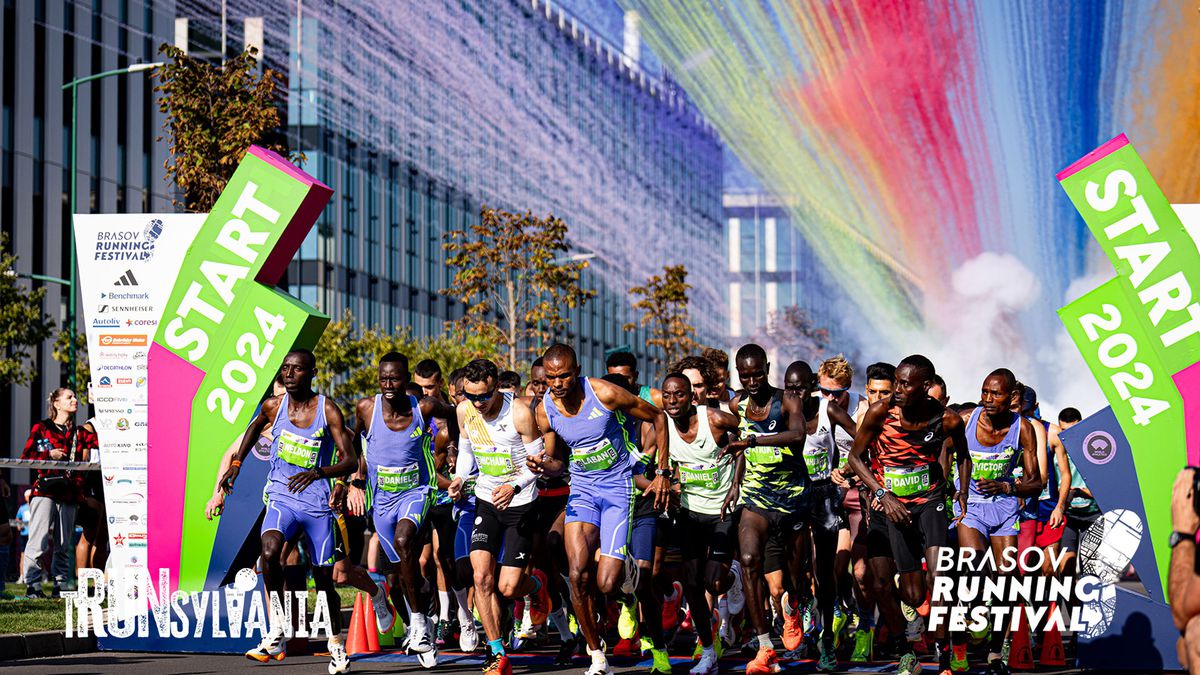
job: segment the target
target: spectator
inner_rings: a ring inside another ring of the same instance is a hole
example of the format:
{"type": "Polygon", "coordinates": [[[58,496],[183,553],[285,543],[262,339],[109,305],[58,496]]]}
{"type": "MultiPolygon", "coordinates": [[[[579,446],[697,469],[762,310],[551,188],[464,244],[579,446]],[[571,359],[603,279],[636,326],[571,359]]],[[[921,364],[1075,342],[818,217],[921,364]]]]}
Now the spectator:
{"type": "MultiPolygon", "coordinates": [[[[78,507],[83,501],[83,472],[53,469],[37,469],[30,505],[29,541],[24,552],[24,571],[22,580],[27,586],[27,598],[42,598],[41,582],[45,573],[40,560],[49,542],[52,529],[55,537],[51,571],[55,598],[65,588],[73,587],[71,579],[75,521],[78,507]]],[[[33,425],[22,455],[23,459],[80,461],[99,445],[96,434],[87,428],[75,425],[74,418],[79,406],[75,394],[71,389],[59,388],[49,395],[47,418],[33,425]]]]}

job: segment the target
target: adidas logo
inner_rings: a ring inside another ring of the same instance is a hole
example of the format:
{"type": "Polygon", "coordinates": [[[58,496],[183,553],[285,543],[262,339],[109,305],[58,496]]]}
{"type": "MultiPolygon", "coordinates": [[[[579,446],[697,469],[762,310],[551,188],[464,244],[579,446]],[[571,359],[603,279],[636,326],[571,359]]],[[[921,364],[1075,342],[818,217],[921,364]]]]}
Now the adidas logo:
{"type": "Polygon", "coordinates": [[[115,283],[116,286],[137,286],[139,285],[131,270],[127,270],[115,283]]]}
{"type": "Polygon", "coordinates": [[[410,436],[410,438],[415,438],[419,437],[422,433],[422,430],[418,428],[413,431],[413,432],[410,436]]]}
{"type": "Polygon", "coordinates": [[[598,408],[594,407],[589,414],[587,419],[592,420],[600,418],[604,416],[604,413],[598,408]]]}

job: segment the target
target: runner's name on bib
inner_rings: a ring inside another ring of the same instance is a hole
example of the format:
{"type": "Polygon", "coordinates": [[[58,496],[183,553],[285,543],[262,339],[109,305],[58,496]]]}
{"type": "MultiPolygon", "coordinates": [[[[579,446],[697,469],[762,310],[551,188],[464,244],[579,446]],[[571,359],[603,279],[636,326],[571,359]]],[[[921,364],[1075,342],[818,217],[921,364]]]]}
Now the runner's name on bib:
{"type": "Polygon", "coordinates": [[[277,453],[279,458],[289,464],[308,470],[317,466],[321,444],[321,440],[304,437],[284,429],[278,438],[277,453]]]}
{"type": "MultiPolygon", "coordinates": [[[[781,463],[783,458],[782,449],[778,447],[762,446],[756,446],[758,445],[745,448],[745,458],[748,463],[768,465],[781,463]]],[[[749,432],[747,438],[752,438],[761,434],[749,432]]]]}
{"type": "Polygon", "coordinates": [[[900,498],[917,494],[929,489],[931,484],[931,470],[932,464],[926,464],[916,467],[884,467],[884,487],[900,498]]]}
{"type": "Polygon", "coordinates": [[[479,467],[481,473],[494,477],[504,477],[513,474],[513,466],[511,454],[508,450],[501,451],[493,447],[491,450],[483,451],[476,448],[475,452],[479,467]]]}
{"type": "Polygon", "coordinates": [[[1000,453],[972,453],[972,480],[996,480],[1010,476],[1010,469],[1013,452],[1012,447],[1000,453]]]}
{"type": "Polygon", "coordinates": [[[680,472],[680,483],[684,486],[705,489],[714,490],[719,488],[719,465],[692,464],[688,465],[680,464],[678,468],[680,472]]]}
{"type": "Polygon", "coordinates": [[[616,463],[618,456],[617,450],[607,438],[591,448],[580,448],[572,449],[572,457],[571,461],[573,468],[583,471],[603,471],[608,469],[616,463]]]}
{"type": "Polygon", "coordinates": [[[803,452],[804,458],[810,479],[814,480],[818,480],[826,478],[830,476],[829,459],[829,454],[827,449],[819,447],[813,448],[806,446],[803,452]]]}
{"type": "Polygon", "coordinates": [[[380,490],[397,493],[409,491],[419,486],[420,472],[418,464],[414,462],[406,466],[398,467],[379,466],[377,470],[377,485],[380,490]]]}

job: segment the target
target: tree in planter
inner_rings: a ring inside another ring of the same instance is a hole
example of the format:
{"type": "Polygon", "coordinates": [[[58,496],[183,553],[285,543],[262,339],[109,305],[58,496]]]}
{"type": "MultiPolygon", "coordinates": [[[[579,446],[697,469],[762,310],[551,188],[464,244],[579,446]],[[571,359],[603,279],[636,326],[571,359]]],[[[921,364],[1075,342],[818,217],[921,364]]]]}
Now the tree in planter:
{"type": "Polygon", "coordinates": [[[647,345],[658,347],[663,351],[663,358],[654,360],[661,366],[674,363],[681,358],[698,350],[700,346],[694,338],[696,332],[690,321],[688,306],[688,290],[693,287],[685,281],[688,273],[685,264],[663,267],[663,275],[652,275],[644,285],[630,288],[630,293],[641,298],[633,305],[643,313],[638,323],[624,324],[624,330],[630,331],[649,325],[650,337],[647,341],[647,345]]]}
{"type": "Polygon", "coordinates": [[[53,334],[54,321],[41,310],[46,288],[26,290],[25,285],[29,282],[17,276],[15,272],[17,257],[9,253],[7,236],[0,232],[0,386],[29,384],[37,373],[33,363],[33,352],[42,342],[53,334]]]}
{"type": "Polygon", "coordinates": [[[581,273],[588,265],[587,260],[570,260],[566,223],[551,215],[541,219],[528,212],[523,214],[511,213],[483,206],[481,220],[466,231],[459,230],[446,233],[447,264],[456,270],[451,286],[440,292],[461,301],[467,309],[462,326],[466,333],[492,340],[503,349],[506,368],[513,369],[537,348],[536,340],[545,339],[567,324],[565,310],[581,306],[596,295],[596,291],[583,288],[580,283],[581,273]]]}
{"type": "Polygon", "coordinates": [[[164,165],[168,178],[182,191],[184,198],[174,203],[188,211],[206,213],[210,210],[249,147],[256,144],[296,161],[303,161],[303,154],[290,153],[278,132],[280,117],[276,106],[277,92],[283,76],[269,68],[258,74],[257,50],[252,48],[218,65],[192,57],[172,45],[164,44],[158,50],[171,60],[156,71],[160,82],[154,89],[161,94],[159,109],[167,116],[163,127],[168,133],[171,151],[164,165]]]}

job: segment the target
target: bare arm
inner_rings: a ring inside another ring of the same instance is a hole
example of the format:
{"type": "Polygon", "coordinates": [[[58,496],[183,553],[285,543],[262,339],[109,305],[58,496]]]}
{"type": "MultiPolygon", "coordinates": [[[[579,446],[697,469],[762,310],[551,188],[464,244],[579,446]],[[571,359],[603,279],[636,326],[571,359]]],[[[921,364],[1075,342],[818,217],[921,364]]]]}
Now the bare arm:
{"type": "MultiPolygon", "coordinates": [[[[1055,425],[1051,425],[1050,434],[1048,440],[1049,447],[1053,450],[1055,463],[1059,478],[1057,501],[1054,511],[1058,512],[1057,520],[1062,520],[1062,516],[1070,502],[1071,482],[1071,471],[1069,457],[1059,435],[1062,429],[1055,425]]],[[[1052,520],[1056,519],[1052,513],[1052,520]]],[[[1052,527],[1057,526],[1052,523],[1052,527]]]]}
{"type": "MultiPolygon", "coordinates": [[[[656,406],[607,381],[588,378],[597,397],[603,405],[611,410],[619,410],[628,414],[633,418],[653,423],[656,448],[667,448],[667,419],[665,413],[656,406]]],[[[670,479],[665,474],[669,469],[669,454],[659,453],[657,464],[659,473],[651,483],[645,494],[654,494],[655,508],[661,510],[667,507],[669,502],[670,479]]]]}
{"type": "Polygon", "coordinates": [[[1200,613],[1200,583],[1195,570],[1195,533],[1200,521],[1193,507],[1193,496],[1194,470],[1186,467],[1178,474],[1173,486],[1171,504],[1173,531],[1194,534],[1187,541],[1177,544],[1171,551],[1168,581],[1168,600],[1176,627],[1182,632],[1193,617],[1200,613]]]}
{"type": "Polygon", "coordinates": [[[252,421],[244,433],[236,454],[220,481],[218,486],[227,494],[231,493],[236,479],[240,472],[240,465],[248,454],[262,432],[271,422],[277,414],[282,397],[273,397],[266,400],[260,408],[259,414],[252,421]]]}
{"type": "Polygon", "coordinates": [[[1040,474],[1038,470],[1037,442],[1033,424],[1023,418],[1019,418],[1021,425],[1020,441],[1022,452],[1023,477],[1014,484],[1014,493],[1021,497],[1036,497],[1043,488],[1043,482],[1036,477],[1040,474]]]}
{"type": "MultiPolygon", "coordinates": [[[[958,465],[962,482],[968,481],[972,473],[972,463],[965,434],[966,425],[962,417],[952,411],[946,410],[943,415],[943,429],[947,434],[956,460],[958,465]]],[[[958,494],[960,509],[960,514],[967,514],[967,503],[969,490],[961,490],[958,494]]]]}
{"type": "Polygon", "coordinates": [[[553,476],[559,476],[565,471],[566,465],[563,457],[559,457],[559,446],[556,435],[551,429],[546,411],[546,403],[542,406],[538,406],[535,419],[538,427],[543,432],[543,452],[539,455],[527,456],[527,465],[533,473],[553,476]]]}

